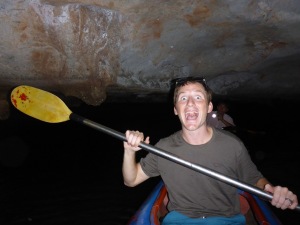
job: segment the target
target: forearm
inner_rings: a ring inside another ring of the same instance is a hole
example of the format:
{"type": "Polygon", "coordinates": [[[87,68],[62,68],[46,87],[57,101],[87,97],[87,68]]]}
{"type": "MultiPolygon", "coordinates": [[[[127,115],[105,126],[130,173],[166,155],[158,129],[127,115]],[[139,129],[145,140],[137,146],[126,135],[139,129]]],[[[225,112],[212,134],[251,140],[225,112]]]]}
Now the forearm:
{"type": "MultiPolygon", "coordinates": [[[[140,142],[143,141],[144,137],[143,133],[136,131],[131,131],[127,130],[125,134],[127,139],[128,140],[123,142],[124,146],[124,153],[122,169],[124,184],[130,187],[133,187],[139,184],[149,178],[143,171],[140,164],[136,162],[136,151],[138,151],[142,148],[139,147],[140,142]]],[[[146,144],[149,144],[149,137],[147,137],[145,141],[146,144]]]]}
{"type": "Polygon", "coordinates": [[[265,178],[261,178],[261,180],[260,178],[256,184],[257,187],[263,190],[264,190],[266,184],[268,184],[273,185],[265,178]]]}
{"type": "Polygon", "coordinates": [[[134,151],[124,150],[124,155],[123,160],[122,171],[123,175],[124,183],[126,186],[131,186],[131,187],[135,186],[135,179],[136,181],[138,171],[137,166],[135,155],[135,153],[134,151]]]}
{"type": "Polygon", "coordinates": [[[229,122],[222,118],[223,119],[219,119],[227,126],[236,126],[234,124],[229,122]]]}

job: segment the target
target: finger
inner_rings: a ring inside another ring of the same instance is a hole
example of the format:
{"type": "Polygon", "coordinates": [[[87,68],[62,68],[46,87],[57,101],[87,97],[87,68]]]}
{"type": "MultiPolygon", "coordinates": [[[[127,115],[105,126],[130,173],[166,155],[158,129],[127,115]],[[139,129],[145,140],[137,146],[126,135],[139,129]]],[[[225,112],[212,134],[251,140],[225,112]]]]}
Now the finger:
{"type": "Polygon", "coordinates": [[[127,130],[125,133],[126,139],[128,140],[124,141],[124,145],[130,145],[131,135],[130,136],[131,132],[132,131],[127,130]]]}
{"type": "Polygon", "coordinates": [[[145,140],[145,143],[148,144],[150,143],[150,137],[148,135],[145,140]]]}
{"type": "Polygon", "coordinates": [[[136,131],[129,131],[129,132],[128,136],[127,141],[129,145],[134,146],[136,145],[136,137],[137,139],[136,131]]]}
{"type": "Polygon", "coordinates": [[[268,192],[273,194],[274,193],[274,189],[270,184],[266,184],[264,187],[264,190],[268,192]]]}
{"type": "Polygon", "coordinates": [[[140,144],[141,140],[141,137],[138,135],[134,135],[133,137],[132,144],[135,148],[136,147],[140,144]]]}
{"type": "Polygon", "coordinates": [[[288,208],[295,209],[293,208],[297,207],[298,203],[297,196],[290,191],[289,190],[289,195],[287,196],[285,200],[288,202],[288,208]]]}
{"type": "Polygon", "coordinates": [[[290,206],[295,202],[290,198],[285,198],[285,202],[287,202],[288,206],[290,206]]]}
{"type": "Polygon", "coordinates": [[[290,199],[294,202],[288,207],[291,209],[295,209],[298,205],[298,201],[296,196],[294,194],[295,198],[290,199]]]}
{"type": "Polygon", "coordinates": [[[126,138],[127,140],[130,134],[130,131],[128,129],[125,133],[126,138]]]}
{"type": "Polygon", "coordinates": [[[296,199],[296,197],[292,192],[287,189],[289,188],[277,186],[275,189],[273,197],[272,204],[278,208],[284,209],[293,207],[294,203],[294,199],[296,199]]]}
{"type": "Polygon", "coordinates": [[[130,133],[129,132],[127,139],[127,141],[128,145],[132,146],[133,138],[134,136],[130,133]]]}
{"type": "Polygon", "coordinates": [[[275,186],[277,187],[274,187],[273,199],[272,200],[272,205],[276,206],[277,208],[281,208],[282,205],[285,204],[285,198],[287,195],[286,190],[280,186],[275,186]]]}
{"type": "Polygon", "coordinates": [[[132,146],[137,147],[138,147],[138,146],[143,139],[144,137],[143,133],[142,133],[138,131],[133,131],[132,133],[132,137],[131,142],[132,146]]]}

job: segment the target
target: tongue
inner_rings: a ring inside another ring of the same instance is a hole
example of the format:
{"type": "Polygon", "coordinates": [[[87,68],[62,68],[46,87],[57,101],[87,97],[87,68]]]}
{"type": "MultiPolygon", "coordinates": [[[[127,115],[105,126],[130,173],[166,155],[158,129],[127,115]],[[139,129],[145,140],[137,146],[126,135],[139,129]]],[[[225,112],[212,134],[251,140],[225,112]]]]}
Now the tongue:
{"type": "Polygon", "coordinates": [[[186,119],[191,120],[193,120],[197,118],[197,114],[195,113],[190,113],[186,114],[186,119]]]}

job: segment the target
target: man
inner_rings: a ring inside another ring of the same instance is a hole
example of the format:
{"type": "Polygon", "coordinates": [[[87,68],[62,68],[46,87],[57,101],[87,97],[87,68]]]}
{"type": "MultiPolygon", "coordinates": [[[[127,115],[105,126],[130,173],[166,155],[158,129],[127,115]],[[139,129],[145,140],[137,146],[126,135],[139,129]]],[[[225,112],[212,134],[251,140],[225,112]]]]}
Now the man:
{"type": "Polygon", "coordinates": [[[234,127],[235,125],[233,120],[231,116],[230,117],[227,113],[229,110],[228,106],[225,102],[221,102],[217,104],[217,110],[215,111],[211,111],[207,116],[207,125],[217,128],[222,129],[226,127],[234,127]]]}
{"type": "MultiPolygon", "coordinates": [[[[278,208],[285,209],[294,209],[298,204],[297,196],[290,191],[286,187],[272,186],[268,181],[258,170],[250,158],[248,152],[242,142],[234,134],[207,126],[206,121],[207,114],[213,110],[211,91],[202,78],[188,77],[175,80],[174,101],[174,112],[178,117],[181,123],[181,130],[159,141],[156,146],[193,163],[201,165],[233,178],[258,187],[273,194],[271,204],[278,208]]],[[[239,199],[236,188],[165,159],[150,153],[138,163],[135,160],[136,151],[141,150],[138,146],[145,136],[140,131],[128,131],[126,133],[127,142],[124,142],[123,176],[125,185],[133,187],[153,176],[161,176],[167,188],[169,200],[168,208],[169,212],[162,222],[165,224],[245,224],[245,218],[240,212],[239,199]]],[[[144,141],[149,144],[149,136],[144,141]]]]}

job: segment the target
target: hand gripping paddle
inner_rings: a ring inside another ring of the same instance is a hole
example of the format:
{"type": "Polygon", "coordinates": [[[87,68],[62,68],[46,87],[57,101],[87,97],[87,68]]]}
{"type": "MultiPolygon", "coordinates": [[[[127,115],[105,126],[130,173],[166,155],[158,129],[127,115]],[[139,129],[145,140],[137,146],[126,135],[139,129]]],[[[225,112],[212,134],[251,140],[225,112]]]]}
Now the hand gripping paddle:
{"type": "MultiPolygon", "coordinates": [[[[13,105],[22,112],[32,117],[48,123],[56,123],[73,120],[96,129],[126,142],[126,138],[124,134],[82,117],[72,112],[59,97],[53,94],[33,87],[23,85],[15,88],[11,94],[11,100],[13,105]]],[[[245,191],[259,196],[267,200],[272,200],[273,197],[270,193],[263,191],[255,186],[239,181],[197,164],[192,163],[180,158],[175,155],[158,148],[142,142],[139,146],[145,150],[152,153],[181,165],[198,172],[245,191]]],[[[300,210],[299,204],[294,210],[300,210]]]]}

